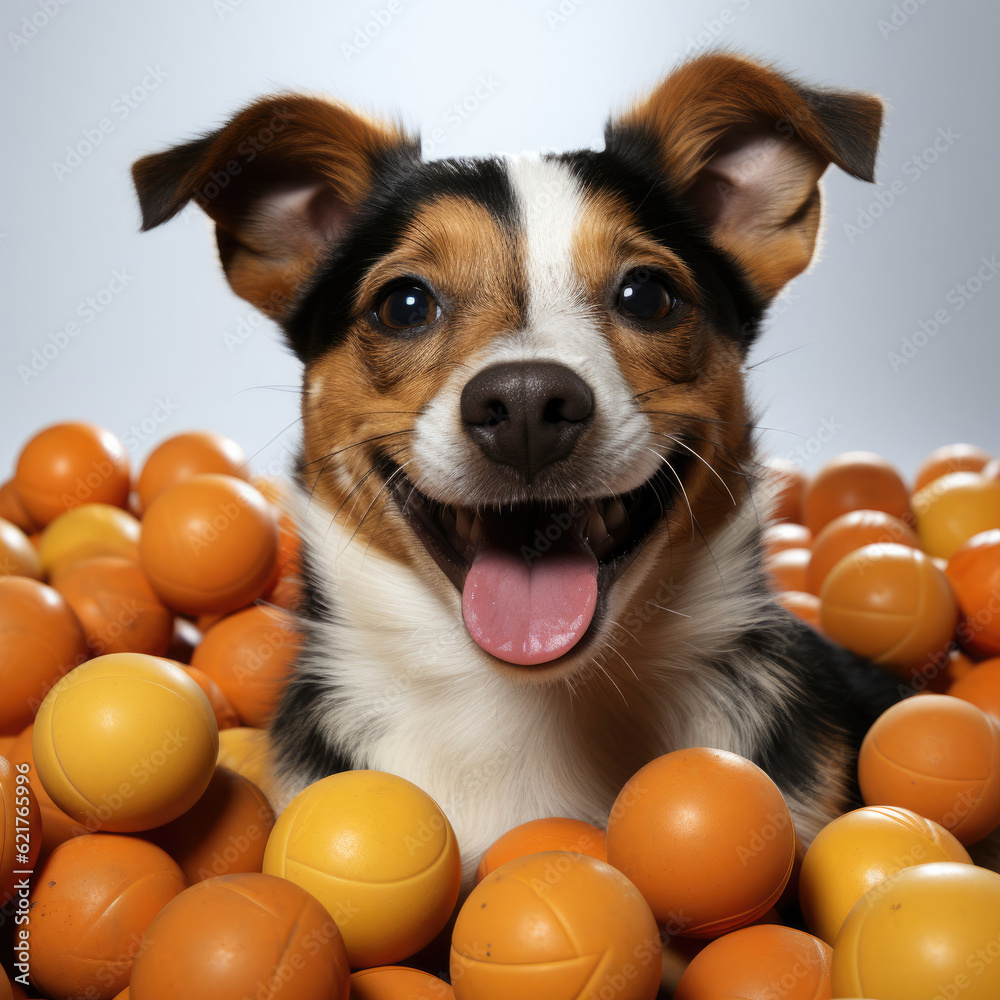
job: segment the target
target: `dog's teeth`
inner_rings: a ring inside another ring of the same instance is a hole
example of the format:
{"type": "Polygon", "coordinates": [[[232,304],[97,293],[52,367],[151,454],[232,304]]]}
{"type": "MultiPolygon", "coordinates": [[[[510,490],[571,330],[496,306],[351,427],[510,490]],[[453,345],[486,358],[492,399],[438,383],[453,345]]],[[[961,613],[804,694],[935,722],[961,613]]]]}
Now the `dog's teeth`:
{"type": "Polygon", "coordinates": [[[599,544],[608,538],[608,532],[604,521],[600,514],[594,509],[591,513],[587,525],[586,534],[588,540],[592,546],[599,544]]]}
{"type": "Polygon", "coordinates": [[[608,504],[606,512],[604,516],[604,521],[608,532],[612,534],[619,531],[627,526],[628,520],[624,507],[619,499],[615,499],[608,504]]]}
{"type": "Polygon", "coordinates": [[[465,540],[469,539],[473,525],[474,519],[474,513],[465,508],[458,508],[455,517],[455,530],[460,539],[465,540]]]}
{"type": "Polygon", "coordinates": [[[469,534],[469,542],[471,546],[478,547],[484,535],[484,527],[482,519],[478,515],[474,515],[469,534]]]}

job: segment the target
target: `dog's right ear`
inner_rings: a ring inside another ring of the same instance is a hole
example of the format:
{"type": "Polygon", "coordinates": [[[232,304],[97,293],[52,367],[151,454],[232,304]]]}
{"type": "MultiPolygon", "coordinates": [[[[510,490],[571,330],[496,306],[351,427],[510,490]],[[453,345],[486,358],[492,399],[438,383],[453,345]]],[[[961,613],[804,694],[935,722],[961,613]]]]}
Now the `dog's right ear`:
{"type": "Polygon", "coordinates": [[[260,310],[278,321],[286,319],[304,286],[325,253],[345,231],[371,187],[379,163],[392,154],[419,159],[419,143],[396,126],[377,123],[339,104],[301,94],[257,100],[215,133],[137,161],[131,169],[142,212],[144,232],[169,220],[192,199],[214,220],[221,263],[233,290],[260,310]]]}

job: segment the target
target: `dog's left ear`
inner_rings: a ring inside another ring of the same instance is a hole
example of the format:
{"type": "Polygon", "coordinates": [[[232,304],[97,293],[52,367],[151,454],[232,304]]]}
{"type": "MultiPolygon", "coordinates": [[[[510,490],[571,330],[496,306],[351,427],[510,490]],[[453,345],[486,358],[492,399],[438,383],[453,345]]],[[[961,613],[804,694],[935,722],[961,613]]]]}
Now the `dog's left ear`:
{"type": "Polygon", "coordinates": [[[677,195],[687,199],[709,229],[712,241],[736,260],[763,299],[772,298],[784,284],[807,267],[814,251],[821,217],[819,177],[831,162],[858,178],[872,182],[884,106],[878,98],[867,94],[809,89],[764,66],[727,54],[712,54],[687,62],[665,80],[650,96],[607,127],[608,146],[639,141],[647,150],[651,142],[662,178],[677,195]]]}

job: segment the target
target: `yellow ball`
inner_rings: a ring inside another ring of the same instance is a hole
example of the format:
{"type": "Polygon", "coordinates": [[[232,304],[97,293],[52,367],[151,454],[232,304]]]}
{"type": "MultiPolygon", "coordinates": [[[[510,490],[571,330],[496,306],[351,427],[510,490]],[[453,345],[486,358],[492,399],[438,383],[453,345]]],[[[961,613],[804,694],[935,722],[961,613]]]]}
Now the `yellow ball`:
{"type": "Polygon", "coordinates": [[[908,809],[885,806],[867,806],[842,815],[824,827],[814,839],[803,860],[799,880],[799,894],[803,916],[810,931],[832,946],[845,919],[857,901],[868,891],[902,869],[916,865],[946,861],[972,863],[969,853],[948,830],[908,809]]]}
{"type": "Polygon", "coordinates": [[[275,785],[271,763],[267,730],[242,726],[236,726],[221,730],[219,734],[219,748],[218,763],[234,771],[250,781],[269,797],[275,789],[275,785]]]}
{"type": "Polygon", "coordinates": [[[995,1000],[1000,994],[1000,875],[981,867],[952,862],[939,862],[904,869],[869,891],[855,905],[843,925],[834,947],[832,980],[834,997],[869,997],[884,1000],[995,1000]]]}
{"type": "Polygon", "coordinates": [[[100,556],[118,556],[138,563],[138,544],[141,532],[139,520],[118,507],[101,503],[88,503],[68,510],[56,517],[43,531],[39,541],[39,557],[44,571],[53,579],[70,566],[85,559],[100,556]]]}
{"type": "Polygon", "coordinates": [[[159,826],[176,818],[192,806],[205,790],[215,767],[219,743],[217,723],[207,697],[185,672],[165,659],[139,653],[117,653],[93,658],[62,677],[43,700],[34,724],[32,749],[39,780],[61,810],[90,828],[118,832],[134,832],[159,826]]]}
{"type": "Polygon", "coordinates": [[[408,957],[429,943],[445,925],[457,901],[461,878],[459,851],[451,825],[433,799],[409,781],[384,772],[361,770],[330,775],[305,788],[280,815],[267,842],[262,871],[293,881],[319,899],[341,930],[352,968],[392,964],[408,957]]]}
{"type": "Polygon", "coordinates": [[[978,473],[959,471],[938,478],[913,495],[912,505],[916,518],[918,535],[925,551],[932,556],[948,559],[969,539],[980,532],[1000,527],[1000,480],[990,479],[978,473]]]}

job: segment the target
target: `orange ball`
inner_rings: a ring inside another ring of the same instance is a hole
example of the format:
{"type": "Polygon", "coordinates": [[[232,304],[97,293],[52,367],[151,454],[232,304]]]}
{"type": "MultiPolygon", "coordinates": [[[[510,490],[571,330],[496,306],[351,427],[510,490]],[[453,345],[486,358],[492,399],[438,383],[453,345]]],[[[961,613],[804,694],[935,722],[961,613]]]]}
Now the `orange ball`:
{"type": "Polygon", "coordinates": [[[806,578],[812,550],[803,547],[786,549],[765,559],[765,568],[770,579],[772,588],[777,591],[806,591],[806,578]]]}
{"type": "Polygon", "coordinates": [[[157,597],[138,565],[128,560],[114,557],[98,557],[77,563],[62,573],[54,585],[73,610],[83,627],[89,647],[94,656],[119,652],[138,652],[161,656],[167,652],[173,636],[173,614],[157,597]]]}
{"type": "Polygon", "coordinates": [[[991,656],[1000,655],[1000,528],[975,534],[952,555],[945,570],[945,574],[953,589],[964,618],[959,624],[958,635],[963,644],[978,652],[991,656]]]}
{"type": "Polygon", "coordinates": [[[58,845],[71,838],[90,834],[96,832],[96,826],[88,826],[71,817],[59,808],[45,789],[37,775],[32,748],[33,723],[24,729],[15,739],[10,758],[14,764],[25,763],[30,767],[28,773],[33,796],[38,805],[41,818],[41,832],[39,858],[45,860],[58,845]]]}
{"type": "Polygon", "coordinates": [[[216,876],[261,871],[267,839],[275,821],[274,814],[261,790],[246,778],[223,766],[217,766],[206,790],[194,806],[170,823],[144,832],[143,837],[167,851],[179,864],[191,884],[216,876]]]}
{"type": "Polygon", "coordinates": [[[54,850],[34,879],[29,922],[32,982],[53,1000],[64,1000],[84,996],[99,1000],[111,1000],[128,983],[133,962],[139,952],[141,937],[157,913],[188,885],[182,871],[163,850],[140,839],[108,834],[96,834],[67,841],[54,850]]]}
{"type": "Polygon", "coordinates": [[[1000,481],[973,472],[956,472],[936,479],[913,496],[913,508],[916,516],[918,533],[924,550],[930,555],[948,559],[964,544],[978,533],[1000,528],[1000,481]]]}
{"type": "Polygon", "coordinates": [[[261,727],[267,724],[277,706],[284,683],[289,675],[302,641],[293,617],[284,610],[258,605],[227,616],[209,629],[193,653],[191,665],[200,669],[213,678],[232,703],[244,723],[253,727],[261,727]]]}
{"type": "Polygon", "coordinates": [[[0,485],[0,517],[14,524],[24,532],[29,535],[37,531],[40,526],[27,512],[20,497],[17,492],[13,478],[0,485]]]}
{"type": "Polygon", "coordinates": [[[201,669],[177,662],[177,666],[184,670],[198,685],[207,696],[212,707],[219,730],[238,727],[241,723],[235,707],[216,682],[201,669]]]}
{"type": "Polygon", "coordinates": [[[442,980],[416,969],[399,966],[381,966],[356,972],[351,976],[350,991],[350,1000],[454,1000],[455,994],[451,987],[442,980]]]}
{"type": "Polygon", "coordinates": [[[898,471],[882,457],[871,452],[855,451],[839,455],[821,469],[807,487],[803,499],[803,521],[816,536],[834,518],[853,510],[872,509],[884,511],[898,518],[906,519],[910,512],[908,489],[898,471]]]}
{"type": "Polygon", "coordinates": [[[75,422],[55,425],[42,430],[25,445],[17,461],[14,483],[25,510],[39,526],[44,526],[62,512],[84,503],[104,503],[124,508],[127,504],[130,486],[128,454],[122,442],[109,431],[90,423],[75,422]]]}
{"type": "Polygon", "coordinates": [[[252,873],[221,876],[197,883],[167,904],[148,928],[132,971],[130,989],[136,1000],[245,1000],[265,989],[264,997],[286,997],[296,1000],[348,1000],[350,973],[346,951],[338,928],[323,906],[305,890],[283,878],[252,873]]]}
{"type": "Polygon", "coordinates": [[[779,997],[783,1000],[814,1000],[832,996],[832,948],[820,939],[802,931],[773,924],[763,924],[737,930],[711,942],[695,956],[683,974],[674,993],[674,1000],[759,1000],[766,997],[779,997]]]}
{"type": "Polygon", "coordinates": [[[992,459],[990,453],[977,446],[964,443],[957,443],[939,447],[926,456],[919,467],[914,480],[914,492],[918,491],[937,478],[958,471],[980,472],[992,459]]]}
{"type": "Polygon", "coordinates": [[[783,550],[797,548],[809,548],[812,543],[812,534],[804,525],[788,521],[769,524],[762,532],[762,544],[765,556],[772,556],[783,550]]]}
{"type": "Polygon", "coordinates": [[[773,781],[757,765],[731,752],[708,748],[692,748],[665,754],[638,771],[622,789],[612,808],[607,831],[608,860],[639,888],[660,924],[680,923],[671,933],[710,938],[755,921],[777,902],[791,874],[795,856],[795,837],[787,805],[773,781]]]}
{"type": "Polygon", "coordinates": [[[27,766],[22,762],[13,762],[0,755],[0,907],[15,896],[16,881],[23,876],[15,876],[15,871],[32,871],[41,846],[41,819],[38,804],[31,790],[27,766]]]}
{"type": "Polygon", "coordinates": [[[775,521],[788,521],[802,523],[802,500],[807,484],[807,478],[800,466],[790,460],[778,457],[772,457],[764,460],[765,478],[772,484],[775,491],[771,519],[775,521]]]}
{"type": "Polygon", "coordinates": [[[475,876],[476,883],[508,861],[531,854],[555,850],[584,854],[607,862],[606,832],[598,827],[583,821],[569,818],[548,817],[534,820],[521,824],[501,836],[483,855],[475,876]]]}
{"type": "Polygon", "coordinates": [[[883,713],[870,729],[861,746],[858,763],[858,780],[865,803],[869,805],[891,805],[909,809],[945,827],[965,846],[978,842],[1000,824],[1000,725],[973,704],[945,695],[926,694],[900,702],[883,713]]]}
{"type": "Polygon", "coordinates": [[[165,603],[179,611],[192,614],[231,612],[247,605],[263,592],[271,577],[278,549],[278,529],[273,507],[247,482],[228,476],[203,473],[157,494],[144,515],[140,551],[140,562],[153,587],[165,603]]]}
{"type": "Polygon", "coordinates": [[[926,665],[930,658],[941,655],[953,637],[958,618],[958,608],[950,586],[943,574],[923,552],[901,545],[876,543],[854,550],[840,560],[826,577],[821,594],[821,619],[823,630],[830,638],[858,654],[894,669],[904,677],[926,665]]]}
{"type": "Polygon", "coordinates": [[[192,431],[176,435],[162,442],[147,456],[136,485],[140,508],[144,510],[158,493],[200,474],[215,473],[247,479],[246,455],[238,443],[220,434],[203,431],[192,431]]]}
{"type": "Polygon", "coordinates": [[[86,659],[89,655],[83,630],[69,605],[59,593],[49,586],[25,577],[0,576],[0,691],[0,733],[17,734],[31,722],[46,694],[61,676],[86,659]]]}
{"type": "Polygon", "coordinates": [[[784,591],[776,594],[776,601],[804,621],[817,631],[822,632],[821,617],[821,602],[819,597],[814,594],[802,591],[784,591]]]}
{"type": "Polygon", "coordinates": [[[25,533],[15,524],[0,517],[0,576],[11,575],[24,576],[39,580],[43,577],[42,568],[38,553],[25,533]]]}
{"type": "Polygon", "coordinates": [[[947,692],[950,696],[959,698],[974,705],[990,716],[1000,725],[1000,656],[981,662],[951,684],[947,692]]]}
{"type": "Polygon", "coordinates": [[[900,519],[882,511],[862,509],[848,512],[833,519],[822,529],[813,541],[812,556],[806,572],[806,589],[815,594],[820,594],[822,585],[830,571],[844,556],[865,545],[877,543],[893,543],[919,549],[921,544],[914,531],[900,519]]]}
{"type": "Polygon", "coordinates": [[[513,997],[571,1000],[608,993],[618,1000],[652,1000],[657,996],[661,969],[660,939],[654,916],[638,891],[619,871],[594,858],[569,852],[542,852],[510,861],[483,879],[461,907],[453,930],[450,963],[452,984],[457,1000],[508,1000],[513,997]]]}

